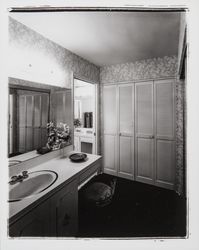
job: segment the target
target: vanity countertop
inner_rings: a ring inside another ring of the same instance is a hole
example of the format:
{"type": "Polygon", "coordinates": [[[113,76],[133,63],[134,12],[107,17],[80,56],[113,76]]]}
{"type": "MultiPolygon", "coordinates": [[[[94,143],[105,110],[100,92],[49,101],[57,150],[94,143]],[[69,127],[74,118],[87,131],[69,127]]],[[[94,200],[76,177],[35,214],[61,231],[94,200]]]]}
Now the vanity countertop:
{"type": "MultiPolygon", "coordinates": [[[[49,197],[62,187],[76,178],[94,164],[102,158],[99,155],[87,154],[87,160],[83,162],[79,163],[72,162],[68,157],[63,157],[59,156],[41,164],[34,167],[28,170],[28,172],[47,170],[55,171],[58,175],[56,182],[46,190],[36,195],[17,201],[13,202],[9,202],[9,212],[10,224],[17,219],[15,218],[21,216],[26,213],[41,202],[49,197]]],[[[69,154],[74,153],[73,151],[69,154]]],[[[23,169],[20,170],[23,171],[23,169]]]]}

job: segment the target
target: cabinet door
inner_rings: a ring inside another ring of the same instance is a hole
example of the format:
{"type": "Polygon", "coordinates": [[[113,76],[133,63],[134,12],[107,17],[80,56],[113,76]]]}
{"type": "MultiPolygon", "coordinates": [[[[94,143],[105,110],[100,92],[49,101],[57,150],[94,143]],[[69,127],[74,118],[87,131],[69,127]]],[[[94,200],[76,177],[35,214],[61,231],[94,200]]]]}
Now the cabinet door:
{"type": "Polygon", "coordinates": [[[104,171],[107,173],[114,174],[112,175],[117,175],[118,164],[117,145],[117,123],[118,125],[117,116],[117,87],[115,86],[104,86],[103,91],[103,107],[104,129],[104,138],[103,145],[104,167],[104,171]]]}
{"type": "Polygon", "coordinates": [[[34,209],[26,215],[21,218],[16,222],[9,227],[9,236],[12,237],[38,237],[49,236],[51,235],[50,218],[49,201],[46,201],[34,209]]]}
{"type": "Polygon", "coordinates": [[[152,184],[154,183],[154,137],[153,118],[154,120],[153,113],[153,82],[143,82],[141,83],[136,83],[135,87],[136,89],[136,117],[136,180],[152,184]]]}
{"type": "Polygon", "coordinates": [[[173,189],[174,184],[175,166],[175,114],[174,110],[175,104],[175,84],[173,80],[162,80],[160,81],[155,81],[155,100],[156,132],[156,169],[155,180],[157,185],[161,186],[166,188],[173,189]]]}
{"type": "Polygon", "coordinates": [[[132,179],[133,179],[134,173],[134,85],[132,84],[127,84],[123,85],[120,85],[118,89],[119,91],[119,164],[118,175],[125,178],[132,179]]]}
{"type": "Polygon", "coordinates": [[[76,181],[73,182],[67,185],[55,194],[51,199],[51,219],[54,232],[53,231],[53,236],[61,237],[68,236],[74,236],[77,234],[78,228],[78,189],[76,181]]]}

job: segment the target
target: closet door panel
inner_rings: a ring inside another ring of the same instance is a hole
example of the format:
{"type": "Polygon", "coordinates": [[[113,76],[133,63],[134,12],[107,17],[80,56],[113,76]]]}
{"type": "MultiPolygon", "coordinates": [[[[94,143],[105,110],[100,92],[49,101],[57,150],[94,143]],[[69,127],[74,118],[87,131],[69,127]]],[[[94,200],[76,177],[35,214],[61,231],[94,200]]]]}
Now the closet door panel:
{"type": "Polygon", "coordinates": [[[118,123],[117,117],[118,119],[117,112],[117,86],[112,85],[110,86],[104,86],[103,89],[103,116],[104,120],[103,124],[104,132],[104,140],[103,144],[104,160],[104,171],[109,174],[116,175],[117,175],[118,165],[118,156],[117,149],[118,151],[117,138],[117,126],[118,128],[117,121],[118,123]]]}
{"type": "Polygon", "coordinates": [[[140,83],[136,84],[136,131],[138,135],[153,135],[153,86],[152,82],[143,82],[145,83],[140,83]]]}
{"type": "Polygon", "coordinates": [[[154,149],[154,141],[153,139],[139,138],[137,140],[137,150],[136,167],[137,165],[136,172],[136,180],[152,184],[153,182],[153,177],[154,149]]]}
{"type": "Polygon", "coordinates": [[[173,187],[175,172],[175,154],[174,156],[175,149],[175,145],[174,141],[164,140],[157,140],[157,157],[156,176],[156,181],[159,185],[167,188],[171,187],[172,188],[173,187]]]}
{"type": "Polygon", "coordinates": [[[119,143],[119,169],[118,174],[121,178],[122,177],[130,179],[133,179],[134,175],[134,141],[133,137],[127,136],[120,136],[119,143]]]}
{"type": "Polygon", "coordinates": [[[134,131],[134,86],[132,85],[125,85],[123,86],[119,86],[119,132],[123,134],[128,134],[132,135],[134,131]]]}
{"type": "Polygon", "coordinates": [[[168,83],[163,82],[165,83],[159,83],[155,84],[156,100],[156,128],[157,136],[160,137],[173,138],[174,136],[174,91],[173,84],[172,82],[168,83]]]}
{"type": "Polygon", "coordinates": [[[118,176],[130,179],[134,179],[134,84],[126,84],[122,85],[119,85],[118,89],[119,93],[119,123],[118,121],[119,127],[119,157],[118,176]]]}
{"type": "Polygon", "coordinates": [[[155,177],[155,181],[156,185],[166,188],[173,189],[174,187],[175,165],[175,81],[171,79],[169,80],[162,80],[154,82],[155,104],[156,136],[155,134],[156,141],[156,160],[155,177]]]}
{"type": "Polygon", "coordinates": [[[135,88],[136,92],[135,97],[135,102],[136,106],[135,110],[136,114],[135,113],[136,121],[135,119],[136,127],[136,151],[135,149],[136,155],[136,180],[147,183],[152,184],[154,183],[154,120],[154,112],[153,101],[154,103],[153,96],[153,81],[146,82],[136,83],[135,88]]]}
{"type": "Polygon", "coordinates": [[[103,99],[103,105],[104,123],[104,133],[107,134],[116,134],[117,132],[117,110],[116,103],[117,105],[116,94],[116,86],[104,86],[103,99]]]}
{"type": "Polygon", "coordinates": [[[104,135],[104,169],[106,173],[114,174],[114,176],[117,172],[116,155],[116,137],[112,135],[104,135]]]}

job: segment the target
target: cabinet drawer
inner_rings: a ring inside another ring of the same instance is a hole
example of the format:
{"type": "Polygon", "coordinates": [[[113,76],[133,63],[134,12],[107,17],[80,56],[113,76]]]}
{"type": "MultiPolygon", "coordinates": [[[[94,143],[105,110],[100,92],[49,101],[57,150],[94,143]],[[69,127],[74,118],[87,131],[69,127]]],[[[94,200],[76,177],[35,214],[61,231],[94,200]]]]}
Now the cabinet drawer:
{"type": "Polygon", "coordinates": [[[92,166],[87,170],[82,173],[79,177],[79,184],[81,184],[83,182],[93,174],[99,170],[100,170],[100,162],[97,162],[96,164],[92,166]]]}

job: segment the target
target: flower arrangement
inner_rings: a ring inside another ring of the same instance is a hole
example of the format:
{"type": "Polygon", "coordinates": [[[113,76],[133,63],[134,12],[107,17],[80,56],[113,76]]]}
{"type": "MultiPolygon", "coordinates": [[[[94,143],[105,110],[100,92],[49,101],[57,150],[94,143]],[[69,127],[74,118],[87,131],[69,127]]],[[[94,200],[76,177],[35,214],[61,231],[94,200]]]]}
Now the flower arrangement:
{"type": "Polygon", "coordinates": [[[53,122],[49,122],[48,124],[47,122],[47,128],[48,140],[46,146],[50,149],[58,149],[70,143],[71,141],[71,136],[70,129],[68,125],[64,123],[61,123],[56,127],[53,122]]]}

